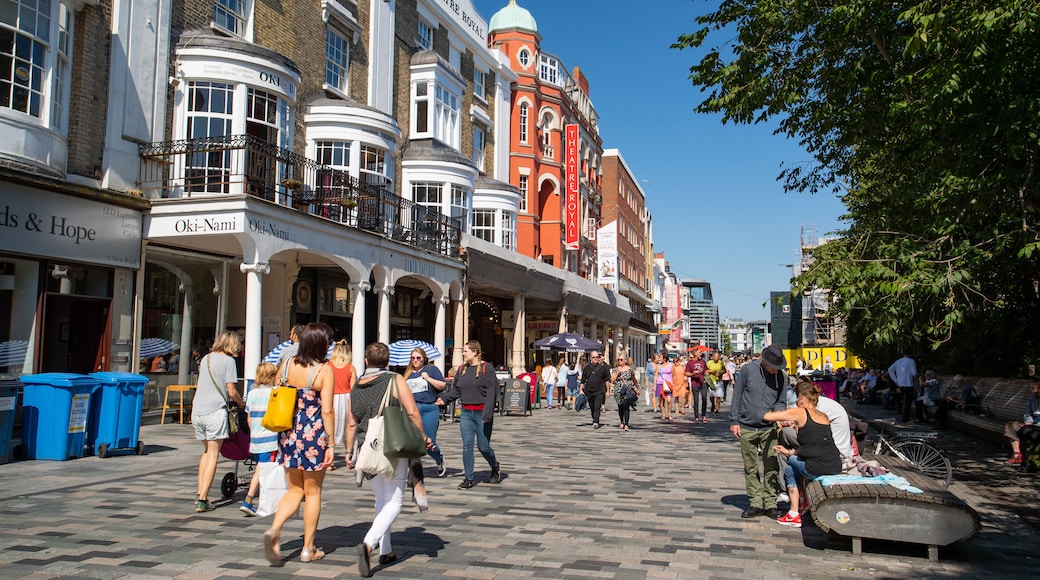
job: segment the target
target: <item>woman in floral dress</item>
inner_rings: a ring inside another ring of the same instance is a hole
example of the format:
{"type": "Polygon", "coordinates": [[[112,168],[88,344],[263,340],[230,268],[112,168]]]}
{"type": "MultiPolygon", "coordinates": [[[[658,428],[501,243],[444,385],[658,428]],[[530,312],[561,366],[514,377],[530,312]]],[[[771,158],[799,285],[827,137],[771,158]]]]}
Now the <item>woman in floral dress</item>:
{"type": "Polygon", "coordinates": [[[287,378],[287,383],[297,388],[297,405],[293,428],[280,434],[279,443],[288,480],[288,490],[280,502],[274,515],[271,528],[264,533],[265,556],[273,567],[282,565],[279,542],[281,528],[292,514],[296,513],[305,496],[303,545],[300,555],[302,563],[323,559],[326,554],[314,544],[321,506],[321,491],[326,469],[333,465],[334,449],[332,435],[335,431],[334,406],[333,402],[335,383],[333,371],[326,363],[326,356],[332,333],[331,328],[324,324],[312,323],[307,325],[300,336],[298,354],[283,363],[280,375],[287,378]]]}

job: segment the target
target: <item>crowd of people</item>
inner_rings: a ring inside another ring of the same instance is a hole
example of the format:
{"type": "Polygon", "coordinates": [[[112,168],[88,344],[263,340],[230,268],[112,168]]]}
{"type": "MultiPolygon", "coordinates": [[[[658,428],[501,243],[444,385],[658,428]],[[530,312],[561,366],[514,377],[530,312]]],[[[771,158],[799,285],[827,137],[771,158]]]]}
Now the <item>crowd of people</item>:
{"type": "MultiPolygon", "coordinates": [[[[362,373],[356,372],[347,341],[332,342],[332,330],[321,323],[293,329],[294,347],[278,364],[261,363],[256,372],[257,381],[245,400],[238,391],[235,360],[242,346],[236,333],[229,331],[218,336],[208,354],[199,358],[199,381],[191,414],[196,436],[202,443],[195,511],[214,509],[208,498],[221,443],[229,437],[226,406],[243,405],[248,413],[251,438],[250,450],[258,464],[276,464],[284,469],[287,485],[263,539],[265,555],[273,567],[283,565],[279,538],[285,522],[303,506],[304,538],[299,560],[307,563],[326,557],[315,543],[325,472],[336,469],[338,446],[344,446],[342,465],[355,468],[359,447],[367,442],[369,420],[379,414],[384,396],[400,407],[422,436],[439,478],[448,472],[437,439],[444,406],[458,404],[463,478],[457,489],[470,490],[477,485],[474,446],[488,465],[492,485],[503,481],[502,467],[491,444],[499,380],[492,365],[484,361],[480,342],[468,341],[462,349],[462,364],[443,375],[421,347],[413,350],[403,374],[389,369],[389,346],[375,342],[366,348],[362,373]],[[278,434],[265,429],[262,420],[274,385],[288,385],[296,388],[294,427],[278,434]]],[[[729,431],[739,441],[748,503],[742,518],[766,516],[785,526],[800,527],[805,506],[803,484],[819,476],[839,474],[853,462],[856,453],[847,412],[836,400],[824,396],[803,360],[790,380],[783,351],[770,345],[755,357],[686,354],[672,357],[663,352],[654,355],[640,378],[624,353],[608,362],[601,351],[572,357],[565,354],[538,370],[548,409],[589,409],[592,429],[601,429],[609,395],[617,407],[619,431],[630,431],[634,409],[642,401],[655,423],[667,423],[689,414],[691,423],[706,423],[729,401],[729,431]]],[[[932,369],[919,376],[915,361],[907,353],[886,369],[826,369],[840,393],[863,404],[881,404],[902,414],[902,423],[909,423],[911,412],[921,422],[931,406],[940,426],[950,409],[968,410],[978,406],[979,394],[958,375],[943,396],[932,369]]],[[[411,483],[413,498],[421,511],[427,509],[421,460],[395,459],[391,475],[355,473],[359,488],[368,480],[375,499],[375,517],[358,549],[358,572],[369,577],[376,553],[380,565],[396,560],[389,530],[401,512],[406,486],[411,483]]],[[[1032,383],[1032,397],[1022,421],[1009,422],[1004,431],[1012,447],[1011,464],[1022,463],[1021,440],[1040,438],[1040,383],[1032,383]]],[[[240,510],[256,516],[255,497],[264,493],[256,471],[240,510]]]]}

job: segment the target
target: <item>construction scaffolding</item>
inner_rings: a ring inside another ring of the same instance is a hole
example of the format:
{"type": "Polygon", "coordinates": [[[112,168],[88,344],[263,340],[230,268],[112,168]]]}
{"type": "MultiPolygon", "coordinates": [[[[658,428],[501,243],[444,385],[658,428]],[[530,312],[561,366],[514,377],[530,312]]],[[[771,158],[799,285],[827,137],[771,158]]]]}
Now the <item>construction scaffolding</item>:
{"type": "MultiPolygon", "coordinates": [[[[816,288],[804,292],[802,298],[801,324],[803,344],[824,346],[845,344],[845,323],[829,313],[831,303],[829,290],[816,288]]],[[[801,229],[800,257],[799,262],[800,273],[807,272],[815,260],[814,251],[820,246],[827,243],[829,239],[816,236],[816,225],[803,225],[801,229]]]]}

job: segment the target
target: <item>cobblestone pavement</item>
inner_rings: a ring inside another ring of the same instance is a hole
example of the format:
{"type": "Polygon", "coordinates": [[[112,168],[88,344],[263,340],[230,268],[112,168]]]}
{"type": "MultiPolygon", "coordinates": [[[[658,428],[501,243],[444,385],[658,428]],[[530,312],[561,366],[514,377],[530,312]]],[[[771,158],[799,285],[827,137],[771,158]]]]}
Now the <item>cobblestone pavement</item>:
{"type": "MultiPolygon", "coordinates": [[[[983,531],[973,542],[940,548],[940,562],[927,562],[925,546],[865,541],[863,557],[852,556],[850,540],[826,534],[808,523],[801,530],[783,527],[765,518],[742,520],[739,513],[746,504],[739,451],[724,415],[711,416],[709,424],[693,424],[689,415],[667,424],[638,408],[629,433],[618,430],[611,401],[602,430],[593,430],[588,413],[537,409],[532,416],[496,417],[492,443],[502,463],[504,478],[499,486],[487,483],[490,472],[477,454],[477,488],[461,492],[458,424],[441,422],[439,440],[448,460],[449,477],[438,480],[428,459],[431,511],[422,514],[408,501],[393,530],[398,562],[374,569],[375,578],[803,578],[1030,577],[1037,574],[1038,534],[1020,515],[1023,495],[1036,497],[1036,485],[990,457],[971,469],[991,470],[995,477],[959,477],[950,488],[981,512],[983,531]]],[[[292,519],[282,534],[284,568],[267,567],[260,539],[270,520],[244,517],[238,509],[245,487],[211,513],[195,514],[193,500],[200,445],[193,440],[191,425],[142,426],[147,455],[81,459],[63,462],[31,461],[0,465],[0,578],[77,578],[356,577],[356,546],[374,515],[371,490],[354,486],[352,472],[340,468],[327,477],[317,544],[329,552],[325,561],[300,563],[302,521],[292,519]]],[[[236,467],[234,462],[221,460],[212,497],[219,497],[218,480],[236,467]]],[[[951,455],[971,451],[950,437],[951,455]]]]}

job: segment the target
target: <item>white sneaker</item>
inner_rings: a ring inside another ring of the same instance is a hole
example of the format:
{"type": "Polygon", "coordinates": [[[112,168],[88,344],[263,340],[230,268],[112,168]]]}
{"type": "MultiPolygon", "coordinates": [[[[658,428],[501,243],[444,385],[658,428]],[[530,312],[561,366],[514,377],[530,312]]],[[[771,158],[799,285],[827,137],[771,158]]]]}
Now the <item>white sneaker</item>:
{"type": "Polygon", "coordinates": [[[790,503],[790,499],[788,494],[784,492],[780,492],[777,496],[777,502],[780,503],[790,503]]]}

